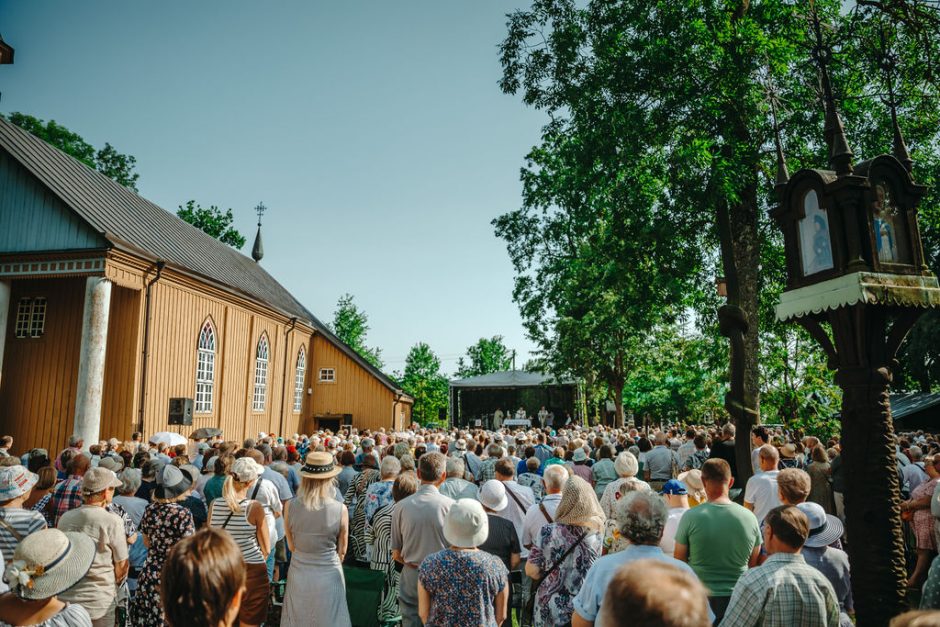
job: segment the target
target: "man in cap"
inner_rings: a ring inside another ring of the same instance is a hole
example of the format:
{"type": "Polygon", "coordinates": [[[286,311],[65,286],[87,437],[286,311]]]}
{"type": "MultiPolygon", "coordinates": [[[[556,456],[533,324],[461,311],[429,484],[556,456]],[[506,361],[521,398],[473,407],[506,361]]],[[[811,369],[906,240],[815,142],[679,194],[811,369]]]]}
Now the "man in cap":
{"type": "Polygon", "coordinates": [[[64,532],[81,532],[96,542],[96,553],[91,568],[79,584],[58,596],[60,600],[81,605],[87,610],[92,620],[93,627],[114,627],[117,590],[128,574],[128,549],[124,526],[121,517],[106,511],[114,496],[114,489],[122,484],[113,472],[105,468],[91,468],[82,476],[82,491],[83,505],[62,515],[57,527],[64,532]]]}
{"type": "Polygon", "coordinates": [[[809,534],[809,523],[804,513],[795,506],[781,505],[771,510],[765,519],[764,540],[769,557],[765,563],[744,573],[735,585],[729,605],[721,623],[722,627],[749,627],[755,625],[823,625],[827,627],[838,627],[840,623],[839,604],[832,586],[822,573],[805,562],[801,550],[809,534]]]}
{"type": "Polygon", "coordinates": [[[675,546],[675,535],[681,518],[690,508],[687,488],[680,480],[672,479],[664,485],[661,493],[668,507],[668,518],[665,525],[660,546],[666,555],[673,555],[675,546]]]}
{"type": "Polygon", "coordinates": [[[418,460],[417,473],[422,485],[415,494],[395,503],[392,510],[391,545],[393,559],[404,566],[400,576],[399,605],[402,616],[402,627],[420,627],[421,623],[418,613],[418,567],[425,557],[447,548],[449,544],[443,534],[445,518],[454,501],[438,492],[446,477],[446,457],[439,453],[427,453],[418,460]]]}

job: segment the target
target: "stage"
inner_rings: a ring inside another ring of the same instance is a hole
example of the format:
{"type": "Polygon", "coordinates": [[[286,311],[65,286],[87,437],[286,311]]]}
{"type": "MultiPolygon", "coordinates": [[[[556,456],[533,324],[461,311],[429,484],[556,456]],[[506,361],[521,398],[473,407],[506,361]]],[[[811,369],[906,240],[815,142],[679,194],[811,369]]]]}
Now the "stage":
{"type": "Polygon", "coordinates": [[[550,375],[521,371],[505,371],[449,382],[449,405],[452,426],[494,428],[494,414],[499,409],[505,414],[500,426],[514,428],[528,428],[533,425],[539,425],[537,414],[543,406],[554,415],[553,425],[557,427],[565,424],[566,414],[570,414],[574,423],[581,424],[579,383],[575,381],[559,381],[550,375]],[[521,406],[532,420],[516,422],[515,414],[521,406]]]}

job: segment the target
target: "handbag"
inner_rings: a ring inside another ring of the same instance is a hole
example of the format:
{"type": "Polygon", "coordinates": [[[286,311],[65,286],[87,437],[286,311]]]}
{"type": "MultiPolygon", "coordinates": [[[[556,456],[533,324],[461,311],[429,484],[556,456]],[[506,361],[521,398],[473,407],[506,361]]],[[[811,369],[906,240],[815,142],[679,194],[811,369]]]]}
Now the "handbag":
{"type": "Polygon", "coordinates": [[[533,580],[530,590],[530,595],[525,604],[524,611],[525,616],[534,616],[534,607],[538,588],[566,559],[585,539],[590,532],[585,531],[577,541],[570,546],[556,563],[538,580],[533,580]]]}

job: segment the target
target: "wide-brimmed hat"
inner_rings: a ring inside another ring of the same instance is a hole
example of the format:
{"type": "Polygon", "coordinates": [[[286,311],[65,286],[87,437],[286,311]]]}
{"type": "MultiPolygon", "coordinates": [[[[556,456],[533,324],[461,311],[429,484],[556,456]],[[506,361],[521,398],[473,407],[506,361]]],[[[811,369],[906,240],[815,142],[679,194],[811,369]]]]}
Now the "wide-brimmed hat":
{"type": "Polygon", "coordinates": [[[467,449],[467,445],[466,441],[462,439],[458,439],[455,444],[455,449],[458,450],[465,450],[467,449]]]}
{"type": "Polygon", "coordinates": [[[797,450],[795,445],[791,443],[787,443],[781,448],[780,453],[781,457],[786,458],[795,458],[797,450]]]}
{"type": "Polygon", "coordinates": [[[96,553],[95,543],[89,536],[79,532],[63,532],[57,529],[43,529],[27,536],[17,545],[11,562],[6,565],[3,578],[9,585],[11,590],[21,598],[31,600],[47,599],[62,593],[75,585],[84,578],[91,566],[96,553]]]}
{"type": "Polygon", "coordinates": [[[106,456],[99,461],[98,466],[109,469],[116,473],[124,469],[124,461],[120,457],[106,456]]]}
{"type": "Polygon", "coordinates": [[[82,484],[82,493],[86,495],[96,494],[104,491],[109,488],[116,488],[123,485],[114,472],[106,468],[100,467],[96,467],[88,470],[83,477],[82,484]]]}
{"type": "Polygon", "coordinates": [[[306,457],[304,466],[300,470],[300,475],[304,477],[318,479],[328,479],[336,476],[343,470],[335,465],[334,455],[324,452],[311,452],[306,457]]]}
{"type": "Polygon", "coordinates": [[[183,495],[193,487],[195,478],[189,469],[172,465],[166,465],[156,474],[156,481],[157,485],[153,492],[156,499],[167,500],[175,499],[183,495]]]}
{"type": "Polygon", "coordinates": [[[19,497],[29,492],[36,484],[38,480],[38,475],[31,472],[21,465],[0,467],[0,501],[8,501],[19,497]]]}
{"type": "Polygon", "coordinates": [[[508,498],[505,485],[501,481],[495,480],[488,480],[481,485],[478,491],[478,499],[483,506],[495,512],[503,511],[508,504],[508,498]]]}
{"type": "Polygon", "coordinates": [[[588,458],[587,454],[583,448],[578,448],[573,451],[573,455],[572,460],[575,462],[582,462],[587,460],[588,458]]]}
{"type": "Polygon", "coordinates": [[[474,499],[464,498],[456,501],[450,508],[445,519],[443,531],[444,537],[451,546],[462,548],[474,548],[485,542],[488,536],[488,518],[481,504],[474,499]]]}
{"type": "Polygon", "coordinates": [[[842,521],[835,516],[827,514],[822,506],[813,502],[804,502],[796,506],[806,515],[809,525],[809,535],[804,545],[810,547],[824,547],[833,543],[842,536],[844,529],[842,521]]]}

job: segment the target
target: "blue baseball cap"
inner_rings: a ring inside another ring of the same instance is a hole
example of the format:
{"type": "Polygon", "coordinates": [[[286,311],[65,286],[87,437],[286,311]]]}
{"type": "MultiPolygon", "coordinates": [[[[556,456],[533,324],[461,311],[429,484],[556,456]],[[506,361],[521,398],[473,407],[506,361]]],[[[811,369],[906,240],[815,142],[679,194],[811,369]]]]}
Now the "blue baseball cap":
{"type": "Polygon", "coordinates": [[[671,479],[665,483],[660,494],[669,495],[687,495],[688,493],[686,486],[681,482],[675,479],[671,479]]]}

